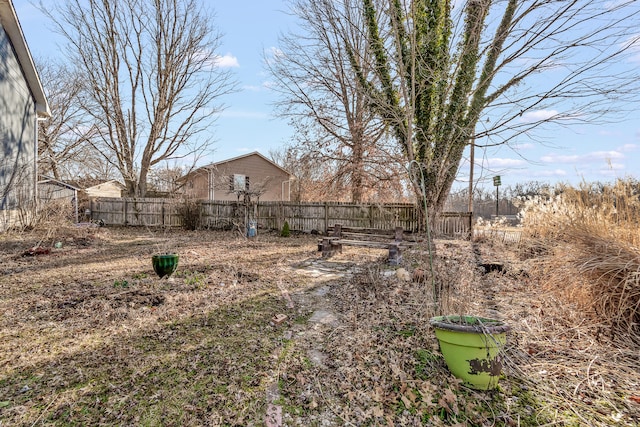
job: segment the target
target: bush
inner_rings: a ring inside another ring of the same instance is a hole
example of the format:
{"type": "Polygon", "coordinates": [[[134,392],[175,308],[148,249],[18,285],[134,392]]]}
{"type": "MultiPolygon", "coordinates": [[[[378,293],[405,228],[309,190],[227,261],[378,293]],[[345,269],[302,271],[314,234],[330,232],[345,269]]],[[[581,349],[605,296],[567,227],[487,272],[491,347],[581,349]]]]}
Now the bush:
{"type": "Polygon", "coordinates": [[[285,221],[281,231],[281,236],[284,237],[290,237],[290,227],[287,221],[285,221]]]}
{"type": "Polygon", "coordinates": [[[202,214],[202,205],[197,201],[193,199],[183,199],[178,206],[177,211],[180,216],[182,220],[182,225],[184,229],[193,231],[199,228],[202,214]]]}

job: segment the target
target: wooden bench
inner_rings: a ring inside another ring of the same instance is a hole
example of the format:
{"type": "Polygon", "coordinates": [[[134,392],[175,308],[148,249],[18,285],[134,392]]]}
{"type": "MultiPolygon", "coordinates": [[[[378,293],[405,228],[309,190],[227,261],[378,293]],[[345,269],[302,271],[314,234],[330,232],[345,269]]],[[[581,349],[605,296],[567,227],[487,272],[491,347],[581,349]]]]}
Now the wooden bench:
{"type": "Polygon", "coordinates": [[[332,227],[328,227],[327,236],[319,239],[318,246],[318,250],[322,252],[322,257],[329,257],[337,252],[342,253],[342,245],[385,249],[389,249],[389,264],[397,265],[401,262],[401,250],[408,243],[404,239],[404,232],[402,227],[397,227],[393,230],[352,227],[345,227],[340,224],[336,224],[332,227]]]}

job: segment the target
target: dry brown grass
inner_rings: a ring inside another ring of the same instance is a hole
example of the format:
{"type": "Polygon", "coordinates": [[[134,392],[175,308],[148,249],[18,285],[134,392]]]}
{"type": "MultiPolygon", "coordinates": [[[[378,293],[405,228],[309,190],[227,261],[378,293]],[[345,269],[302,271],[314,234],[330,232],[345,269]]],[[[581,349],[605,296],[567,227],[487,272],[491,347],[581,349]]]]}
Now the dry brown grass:
{"type": "MultiPolygon", "coordinates": [[[[524,261],[536,287],[532,293],[536,313],[526,318],[526,339],[520,343],[525,352],[514,358],[529,378],[545,378],[546,382],[537,382],[536,389],[555,407],[563,407],[576,416],[580,425],[606,425],[618,422],[626,425],[617,414],[637,410],[640,357],[640,212],[639,186],[637,182],[629,180],[602,187],[583,185],[577,188],[563,186],[556,188],[555,195],[531,200],[525,205],[523,238],[520,244],[520,256],[524,261]]],[[[517,313],[507,313],[510,318],[517,318],[517,313]]]]}
{"type": "Polygon", "coordinates": [[[269,318],[286,308],[277,285],[282,285],[292,292],[309,284],[282,275],[290,263],[310,257],[308,242],[292,239],[280,248],[268,234],[252,241],[227,233],[151,232],[139,229],[68,229],[49,234],[44,230],[2,236],[0,248],[2,259],[0,286],[0,414],[2,425],[111,425],[221,425],[228,420],[258,419],[265,406],[263,379],[271,368],[270,352],[278,349],[280,332],[269,325],[269,318]],[[171,280],[160,280],[154,275],[150,262],[151,254],[168,245],[182,255],[178,271],[171,280]],[[52,241],[61,241],[63,247],[45,255],[21,256],[24,250],[41,242],[51,248],[52,241]],[[201,401],[202,389],[209,390],[201,401]]]}
{"type": "MultiPolygon", "coordinates": [[[[543,425],[582,426],[636,426],[640,421],[640,411],[638,387],[640,383],[640,347],[626,336],[606,334],[606,326],[594,319],[593,312],[586,310],[582,303],[584,295],[571,295],[569,289],[549,266],[525,251],[528,256],[522,257],[523,253],[514,247],[508,248],[502,244],[485,241],[478,246],[482,257],[500,259],[506,266],[507,274],[490,274],[481,281],[494,293],[497,310],[513,328],[509,336],[509,347],[506,353],[508,377],[511,381],[503,387],[517,387],[528,390],[538,403],[538,422],[543,425]]],[[[563,279],[575,282],[579,274],[573,269],[563,279]]]]}
{"type": "MultiPolygon", "coordinates": [[[[302,266],[319,260],[316,240],[309,235],[286,239],[265,232],[250,241],[228,232],[151,231],[136,229],[59,230],[54,240],[62,241],[64,247],[45,256],[21,257],[22,251],[41,240],[41,234],[2,235],[0,293],[0,421],[3,425],[171,425],[180,426],[263,425],[269,402],[281,407],[284,426],[404,425],[527,426],[547,425],[628,426],[640,423],[638,358],[638,347],[621,346],[589,320],[579,305],[546,288],[546,277],[538,274],[531,260],[520,260],[514,246],[486,242],[437,241],[437,255],[433,260],[437,285],[446,291],[436,306],[429,278],[419,283],[404,281],[384,261],[385,251],[349,247],[329,261],[324,273],[312,277],[302,266]],[[508,362],[498,391],[487,393],[469,390],[448,373],[428,321],[437,308],[446,314],[462,313],[504,318],[512,327],[506,354],[508,362]],[[181,254],[179,269],[172,281],[156,279],[149,258],[160,247],[170,246],[181,254]],[[309,323],[312,313],[320,309],[332,312],[338,321],[331,325],[309,323]],[[503,262],[506,271],[485,273],[478,265],[479,260],[503,262]],[[289,317],[281,326],[271,326],[269,319],[282,312],[289,317]],[[333,274],[347,269],[346,277],[333,274]]],[[[405,252],[402,268],[429,270],[429,254],[420,248],[405,252]]]]}
{"type": "Polygon", "coordinates": [[[625,337],[640,344],[640,227],[640,184],[630,179],[596,189],[584,185],[577,189],[566,187],[559,188],[557,196],[545,202],[529,203],[524,227],[529,237],[525,244],[544,255],[537,260],[539,267],[547,277],[546,284],[548,291],[557,293],[580,306],[581,310],[591,314],[591,321],[606,329],[607,333],[625,337]]]}
{"type": "Polygon", "coordinates": [[[549,288],[562,291],[570,300],[574,301],[587,313],[592,313],[592,321],[600,325],[605,333],[626,337],[640,344],[640,250],[628,242],[601,235],[601,229],[580,228],[576,227],[565,230],[565,238],[569,241],[559,242],[552,250],[553,256],[546,258],[543,262],[550,279],[547,284],[549,288]]]}

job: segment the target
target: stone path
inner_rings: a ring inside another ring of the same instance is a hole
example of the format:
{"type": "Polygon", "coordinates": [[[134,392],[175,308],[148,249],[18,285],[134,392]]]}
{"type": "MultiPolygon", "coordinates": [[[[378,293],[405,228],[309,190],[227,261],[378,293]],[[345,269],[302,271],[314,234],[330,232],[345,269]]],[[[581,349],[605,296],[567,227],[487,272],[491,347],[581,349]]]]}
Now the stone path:
{"type": "MultiPolygon", "coordinates": [[[[319,259],[312,259],[292,266],[292,270],[297,274],[307,278],[312,281],[311,291],[297,294],[292,298],[286,290],[282,290],[283,296],[287,301],[288,308],[306,308],[314,311],[308,320],[307,327],[297,333],[297,337],[310,338],[310,335],[318,335],[317,343],[321,344],[322,340],[320,336],[326,328],[331,329],[340,326],[340,316],[333,312],[328,297],[331,291],[331,285],[348,278],[358,271],[354,263],[330,261],[319,259]]],[[[271,382],[266,391],[267,409],[265,423],[267,427],[283,427],[283,416],[282,407],[276,403],[280,398],[278,387],[278,378],[271,378],[271,382]]],[[[324,367],[328,356],[319,348],[311,348],[306,352],[310,362],[319,367],[324,367]]],[[[283,337],[288,340],[295,338],[291,330],[284,330],[283,337]]]]}

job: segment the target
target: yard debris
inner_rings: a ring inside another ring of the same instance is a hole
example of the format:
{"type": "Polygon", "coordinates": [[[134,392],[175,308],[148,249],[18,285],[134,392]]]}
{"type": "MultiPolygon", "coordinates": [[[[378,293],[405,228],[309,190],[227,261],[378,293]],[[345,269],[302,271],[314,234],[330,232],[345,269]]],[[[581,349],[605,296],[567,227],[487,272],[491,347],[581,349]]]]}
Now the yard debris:
{"type": "Polygon", "coordinates": [[[21,255],[23,257],[29,256],[46,255],[50,254],[51,250],[51,248],[39,246],[35,246],[31,248],[24,251],[21,255]]]}
{"type": "Polygon", "coordinates": [[[273,325],[277,326],[281,324],[287,320],[288,318],[288,316],[284,314],[277,314],[272,317],[271,322],[273,325]]]}
{"type": "Polygon", "coordinates": [[[292,309],[294,308],[294,304],[289,293],[287,289],[286,289],[281,285],[279,285],[281,292],[282,295],[286,302],[287,306],[287,308],[292,309]]]}
{"type": "Polygon", "coordinates": [[[483,268],[485,273],[489,273],[496,272],[503,273],[507,270],[506,269],[503,262],[498,261],[490,261],[486,262],[482,262],[478,265],[483,268]]]}
{"type": "Polygon", "coordinates": [[[418,283],[422,283],[426,282],[427,274],[426,274],[424,269],[420,268],[416,268],[413,273],[412,280],[413,282],[418,283]]]}
{"type": "Polygon", "coordinates": [[[74,224],[75,227],[80,228],[96,228],[104,226],[104,222],[101,220],[98,222],[81,222],[74,224]]]}
{"type": "Polygon", "coordinates": [[[239,281],[252,282],[259,280],[260,276],[256,273],[247,272],[243,271],[238,271],[237,273],[236,271],[236,276],[239,281]]]}

